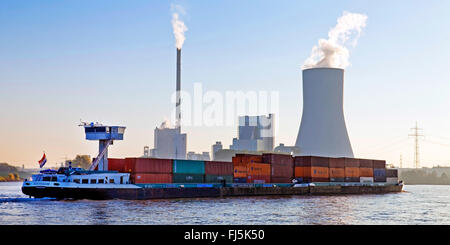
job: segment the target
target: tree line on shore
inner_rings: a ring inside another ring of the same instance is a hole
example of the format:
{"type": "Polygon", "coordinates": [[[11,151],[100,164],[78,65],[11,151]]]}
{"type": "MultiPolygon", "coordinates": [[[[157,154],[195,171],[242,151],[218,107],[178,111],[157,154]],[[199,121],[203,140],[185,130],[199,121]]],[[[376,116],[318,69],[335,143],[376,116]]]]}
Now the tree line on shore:
{"type": "MultiPolygon", "coordinates": [[[[26,173],[18,169],[17,167],[9,165],[8,163],[0,163],[0,182],[19,181],[23,180],[25,178],[30,175],[30,173],[26,173]]],[[[62,165],[68,167],[70,162],[72,167],[75,168],[81,168],[88,169],[91,163],[91,159],[89,155],[76,155],[76,157],[72,160],[66,160],[62,165]]]]}
{"type": "Polygon", "coordinates": [[[399,179],[403,180],[405,184],[413,184],[421,185],[419,184],[428,185],[450,185],[450,179],[448,175],[444,172],[440,174],[433,170],[429,171],[425,169],[412,169],[414,170],[409,170],[403,171],[399,173],[399,179]]]}

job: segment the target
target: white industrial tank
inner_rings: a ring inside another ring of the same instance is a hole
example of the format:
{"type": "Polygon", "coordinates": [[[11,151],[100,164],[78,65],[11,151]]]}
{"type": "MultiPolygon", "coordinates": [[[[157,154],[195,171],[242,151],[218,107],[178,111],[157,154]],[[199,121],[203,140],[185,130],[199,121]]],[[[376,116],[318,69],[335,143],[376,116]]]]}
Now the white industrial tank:
{"type": "Polygon", "coordinates": [[[344,70],[337,68],[312,68],[303,70],[303,110],[300,128],[296,142],[296,147],[300,149],[300,155],[309,155],[331,157],[354,157],[347,131],[343,111],[343,90],[344,70]]]}

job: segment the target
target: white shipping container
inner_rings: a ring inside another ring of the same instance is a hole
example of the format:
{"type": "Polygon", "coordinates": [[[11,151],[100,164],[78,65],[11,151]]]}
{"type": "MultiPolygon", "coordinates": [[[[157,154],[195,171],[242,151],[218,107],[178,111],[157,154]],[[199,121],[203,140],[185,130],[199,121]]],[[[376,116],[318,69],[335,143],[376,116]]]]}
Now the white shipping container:
{"type": "Polygon", "coordinates": [[[387,178],[386,179],[386,183],[395,184],[399,183],[398,182],[398,177],[389,177],[387,178]]]}
{"type": "Polygon", "coordinates": [[[360,183],[372,183],[374,182],[374,178],[372,177],[360,177],[360,183]]]}

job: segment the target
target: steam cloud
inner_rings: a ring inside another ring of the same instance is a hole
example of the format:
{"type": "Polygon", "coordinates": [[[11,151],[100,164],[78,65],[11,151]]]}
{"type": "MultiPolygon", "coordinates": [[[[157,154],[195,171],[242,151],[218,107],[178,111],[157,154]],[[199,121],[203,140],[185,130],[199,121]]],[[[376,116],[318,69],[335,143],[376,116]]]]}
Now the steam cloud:
{"type": "Polygon", "coordinates": [[[350,43],[352,46],[356,46],[357,41],[363,28],[366,26],[367,16],[362,14],[345,12],[337,21],[337,25],[328,32],[328,40],[320,39],[317,45],[313,47],[310,57],[304,62],[303,69],[312,68],[323,67],[340,68],[345,69],[349,64],[349,51],[346,46],[350,43]]]}
{"type": "Polygon", "coordinates": [[[172,17],[172,23],[173,31],[176,41],[176,47],[177,49],[181,49],[185,40],[184,32],[188,30],[184,23],[184,22],[179,19],[179,14],[175,12],[172,17]]]}
{"type": "Polygon", "coordinates": [[[163,122],[161,124],[159,128],[159,129],[163,129],[170,128],[171,125],[169,120],[166,118],[165,118],[163,122]]]}

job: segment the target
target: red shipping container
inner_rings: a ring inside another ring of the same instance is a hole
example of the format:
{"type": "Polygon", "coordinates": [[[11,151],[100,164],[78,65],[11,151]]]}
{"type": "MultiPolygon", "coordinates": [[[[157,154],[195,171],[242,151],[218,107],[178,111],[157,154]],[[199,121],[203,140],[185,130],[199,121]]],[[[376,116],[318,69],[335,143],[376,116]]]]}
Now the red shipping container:
{"type": "Polygon", "coordinates": [[[205,161],[205,175],[233,175],[234,165],[233,167],[233,162],[210,161],[209,161],[205,161]]]}
{"type": "Polygon", "coordinates": [[[373,160],[367,159],[359,159],[360,168],[373,168],[373,160]]]}
{"type": "Polygon", "coordinates": [[[294,166],[293,164],[294,160],[292,156],[291,155],[281,154],[263,154],[263,160],[271,165],[271,177],[274,178],[292,178],[294,175],[294,166]]]}
{"type": "Polygon", "coordinates": [[[271,175],[272,177],[287,178],[292,178],[294,175],[294,168],[293,163],[287,164],[282,164],[274,163],[269,165],[271,165],[271,175]]]}
{"type": "Polygon", "coordinates": [[[163,174],[159,173],[137,173],[131,175],[131,179],[135,182],[134,183],[140,184],[138,183],[172,183],[172,174],[166,174],[168,173],[163,174]]]}
{"type": "Polygon", "coordinates": [[[384,160],[372,160],[373,162],[373,168],[377,168],[381,169],[386,168],[386,161],[384,160]]]}
{"type": "Polygon", "coordinates": [[[345,162],[345,167],[358,168],[359,168],[360,164],[359,166],[359,159],[353,158],[343,158],[345,162]]]}
{"type": "Polygon", "coordinates": [[[136,173],[172,173],[173,163],[172,164],[172,159],[168,159],[146,158],[126,158],[125,161],[125,172],[136,173]]]}
{"type": "Polygon", "coordinates": [[[268,153],[264,153],[262,156],[263,162],[269,163],[270,164],[274,163],[285,164],[292,164],[294,160],[292,156],[287,154],[278,154],[268,153]]]}
{"type": "Polygon", "coordinates": [[[345,166],[345,159],[343,158],[329,158],[329,168],[344,168],[345,166]]]}
{"type": "Polygon", "coordinates": [[[320,167],[329,167],[329,159],[328,157],[308,156],[296,156],[294,159],[295,166],[302,167],[307,167],[311,166],[320,167]]]}
{"type": "MultiPolygon", "coordinates": [[[[125,168],[125,159],[109,158],[108,159],[108,170],[122,172],[124,172],[125,168]]],[[[98,165],[97,168],[95,169],[98,169],[98,165]]]]}

